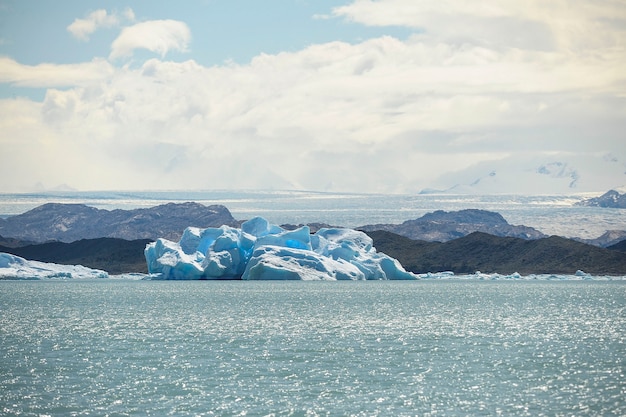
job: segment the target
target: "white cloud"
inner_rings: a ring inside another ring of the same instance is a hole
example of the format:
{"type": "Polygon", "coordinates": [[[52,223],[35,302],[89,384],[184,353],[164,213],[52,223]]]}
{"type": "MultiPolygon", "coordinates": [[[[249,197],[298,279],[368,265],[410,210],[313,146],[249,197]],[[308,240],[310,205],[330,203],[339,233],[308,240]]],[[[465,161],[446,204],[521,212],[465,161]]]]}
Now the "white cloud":
{"type": "Polygon", "coordinates": [[[68,26],[67,29],[75,38],[85,41],[89,40],[90,35],[100,28],[109,28],[119,26],[122,20],[134,21],[134,12],[129,7],[121,13],[114,12],[109,14],[105,9],[99,9],[92,12],[82,19],[75,19],[73,23],[68,26]]]}
{"type": "Polygon", "coordinates": [[[23,87],[60,87],[83,86],[88,85],[109,79],[114,74],[114,69],[106,60],[100,59],[95,59],[90,62],[74,64],[50,64],[46,63],[35,65],[27,65],[21,64],[10,58],[6,57],[0,57],[0,82],[7,83],[23,87]]]}
{"type": "Polygon", "coordinates": [[[130,8],[126,8],[123,12],[122,14],[125,19],[130,22],[136,21],[135,20],[135,16],[134,11],[130,8]]]}
{"type": "MultiPolygon", "coordinates": [[[[598,18],[607,12],[602,6],[589,9],[590,21],[599,26],[588,40],[567,32],[578,24],[587,29],[589,22],[580,22],[567,2],[530,2],[523,12],[515,2],[481,3],[454,2],[455,7],[444,7],[435,2],[390,1],[358,1],[334,12],[357,21],[382,24],[412,18],[413,26],[426,29],[404,40],[386,36],[354,44],[336,42],[313,45],[296,52],[259,55],[247,64],[205,67],[194,61],[174,62],[152,59],[139,66],[116,67],[101,59],[71,66],[44,64],[28,67],[8,58],[0,58],[0,82],[49,88],[42,104],[25,100],[0,101],[0,146],[0,166],[16,175],[0,175],[0,188],[7,190],[16,176],[23,182],[65,183],[80,189],[115,188],[300,188],[322,190],[377,192],[414,192],[427,187],[443,188],[495,168],[498,176],[485,178],[489,192],[513,184],[518,190],[531,189],[538,177],[567,188],[570,177],[536,176],[536,161],[563,163],[580,174],[577,191],[600,191],[608,184],[607,175],[591,175],[582,161],[610,151],[623,164],[626,160],[625,121],[626,49],[615,41],[624,30],[612,20],[598,18]],[[447,22],[468,20],[462,36],[450,35],[457,26],[437,26],[447,18],[447,22]],[[482,34],[471,29],[473,19],[484,19],[488,26],[482,34]],[[544,28],[537,38],[529,39],[526,30],[534,25],[544,28]],[[514,182],[524,177],[526,189],[514,182]],[[540,16],[560,16],[553,22],[540,16]],[[547,151],[559,158],[544,158],[547,151]]],[[[164,55],[171,50],[185,50],[190,40],[189,28],[180,21],[149,21],[125,28],[112,45],[111,58],[127,57],[140,47],[164,55]]],[[[623,165],[616,164],[609,174],[618,177],[623,165]]],[[[600,164],[589,165],[596,171],[600,164]]]]}
{"type": "MultiPolygon", "coordinates": [[[[296,53],[261,55],[248,64],[206,68],[193,61],[178,63],[152,59],[139,68],[117,68],[100,88],[50,89],[40,110],[40,123],[51,131],[49,139],[84,163],[82,170],[91,173],[95,157],[101,166],[115,166],[116,175],[99,177],[86,175],[70,180],[59,175],[58,182],[84,189],[94,180],[103,188],[238,188],[263,187],[408,192],[427,187],[444,172],[468,167],[481,160],[500,159],[522,149],[526,152],[542,152],[547,148],[587,152],[579,143],[589,142],[593,148],[624,153],[617,139],[623,126],[616,124],[626,110],[623,104],[605,101],[605,93],[620,79],[596,77],[564,77],[564,68],[577,68],[575,60],[551,64],[552,58],[528,60],[526,55],[497,53],[475,47],[463,49],[384,37],[354,45],[335,43],[312,46],[296,53]],[[596,138],[593,131],[577,130],[576,122],[586,127],[606,125],[606,135],[596,138]],[[562,131],[564,136],[549,137],[543,130],[562,131]]],[[[603,73],[598,63],[591,74],[603,73]]]]}
{"type": "Polygon", "coordinates": [[[424,0],[419,2],[411,0],[356,0],[348,5],[334,8],[333,15],[370,26],[404,26],[424,31],[425,36],[458,43],[469,43],[503,47],[517,47],[527,49],[558,49],[578,52],[582,49],[589,50],[597,47],[622,46],[626,30],[626,7],[623,2],[608,0],[559,0],[555,1],[533,0],[520,1],[514,0],[488,0],[479,2],[468,0],[424,0]]]}
{"type": "Polygon", "coordinates": [[[186,51],[191,37],[191,33],[187,25],[183,22],[172,20],[154,20],[140,23],[134,25],[123,29],[120,35],[116,38],[111,47],[110,59],[114,59],[124,57],[131,56],[135,49],[146,49],[159,54],[163,57],[171,50],[186,51]]]}

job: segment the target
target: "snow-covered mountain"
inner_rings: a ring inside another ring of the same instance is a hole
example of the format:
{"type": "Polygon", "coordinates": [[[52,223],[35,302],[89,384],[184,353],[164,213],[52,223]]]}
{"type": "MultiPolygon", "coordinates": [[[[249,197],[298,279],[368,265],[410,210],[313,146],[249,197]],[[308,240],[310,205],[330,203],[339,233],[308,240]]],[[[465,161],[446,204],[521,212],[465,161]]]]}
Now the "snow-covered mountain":
{"type": "Polygon", "coordinates": [[[463,194],[564,194],[595,192],[603,192],[609,189],[615,189],[626,183],[626,160],[613,153],[603,153],[592,158],[571,154],[550,154],[540,158],[512,155],[503,159],[483,162],[455,172],[442,175],[432,185],[431,189],[422,192],[445,192],[463,194]]]}
{"type": "Polygon", "coordinates": [[[601,207],[612,208],[626,208],[626,193],[622,192],[612,189],[602,195],[598,197],[590,198],[577,203],[578,205],[587,206],[601,207]]]}

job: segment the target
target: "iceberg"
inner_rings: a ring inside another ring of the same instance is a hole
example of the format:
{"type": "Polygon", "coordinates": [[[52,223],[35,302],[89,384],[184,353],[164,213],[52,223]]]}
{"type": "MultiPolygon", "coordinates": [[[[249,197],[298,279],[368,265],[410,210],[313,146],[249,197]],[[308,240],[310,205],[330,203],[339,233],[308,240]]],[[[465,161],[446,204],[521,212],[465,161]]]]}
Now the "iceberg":
{"type": "Polygon", "coordinates": [[[188,226],[178,243],[162,238],[146,246],[145,256],[149,272],[153,278],[171,280],[181,279],[190,280],[206,279],[211,280],[229,279],[256,280],[408,280],[419,279],[416,275],[406,271],[397,260],[375,250],[372,239],[363,232],[342,228],[323,228],[311,235],[308,225],[294,230],[287,230],[272,224],[262,217],[256,217],[243,223],[240,228],[225,226],[202,229],[188,226]]]}
{"type": "Polygon", "coordinates": [[[0,253],[0,279],[85,279],[108,278],[108,273],[104,271],[85,267],[81,265],[62,265],[29,260],[7,253],[0,253]]]}

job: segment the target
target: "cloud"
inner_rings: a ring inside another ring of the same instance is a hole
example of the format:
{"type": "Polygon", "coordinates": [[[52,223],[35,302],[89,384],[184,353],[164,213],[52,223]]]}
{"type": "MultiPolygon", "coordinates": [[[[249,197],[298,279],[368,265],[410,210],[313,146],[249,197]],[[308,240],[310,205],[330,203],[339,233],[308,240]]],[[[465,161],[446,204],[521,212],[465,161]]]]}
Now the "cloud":
{"type": "MultiPolygon", "coordinates": [[[[165,188],[229,188],[268,187],[377,192],[411,192],[426,187],[447,171],[457,170],[485,160],[497,160],[517,152],[572,151],[583,154],[587,143],[595,150],[624,152],[618,140],[624,128],[624,104],[608,93],[620,79],[615,72],[612,79],[597,76],[605,71],[599,62],[589,70],[594,77],[563,76],[582,65],[573,58],[559,61],[552,56],[498,53],[477,47],[462,48],[384,37],[352,45],[339,42],[315,45],[297,52],[258,56],[247,65],[202,66],[194,61],[176,62],[151,59],[138,68],[117,68],[98,89],[49,90],[39,111],[42,125],[48,126],[59,148],[70,149],[84,161],[86,172],[95,157],[102,166],[115,166],[116,176],[97,178],[100,187],[165,188]],[[67,145],[68,136],[79,142],[67,145]]],[[[87,176],[70,180],[60,177],[57,182],[85,189],[87,176]]]]}
{"type": "MultiPolygon", "coordinates": [[[[470,184],[480,178],[484,190],[533,190],[535,181],[551,181],[568,193],[571,176],[538,175],[540,164],[566,164],[569,172],[580,174],[575,191],[602,191],[611,178],[624,179],[626,148],[623,141],[626,109],[626,50],[615,41],[624,30],[615,19],[602,19],[607,9],[582,2],[597,30],[586,38],[570,32],[578,21],[585,30],[590,22],[580,22],[568,2],[530,2],[525,12],[514,2],[480,3],[451,2],[459,7],[444,7],[435,2],[359,1],[334,11],[335,15],[370,24],[410,24],[417,30],[405,40],[385,36],[356,43],[334,42],[313,45],[294,52],[258,55],[248,63],[206,67],[193,60],[179,62],[151,59],[138,65],[116,66],[103,60],[66,66],[47,64],[27,66],[8,58],[0,58],[0,81],[25,86],[49,88],[42,103],[26,100],[0,100],[0,146],[0,165],[16,175],[1,175],[0,189],[10,189],[14,177],[25,183],[68,184],[79,189],[282,188],[366,192],[416,192],[426,187],[449,188],[457,183],[470,184]],[[618,161],[607,175],[596,175],[602,156],[611,151],[618,161]],[[437,23],[467,21],[462,31],[437,23]],[[534,25],[542,29],[535,39],[525,32],[534,25]],[[488,25],[483,33],[471,28],[478,20],[488,25]],[[558,16],[553,23],[542,14],[558,16]]],[[[111,47],[111,59],[132,55],[136,49],[147,49],[163,56],[170,51],[187,49],[191,36],[185,23],[174,21],[148,21],[125,28],[111,47]]]]}
{"type": "Polygon", "coordinates": [[[350,4],[332,9],[334,16],[370,26],[402,26],[422,30],[424,35],[451,42],[489,45],[493,47],[512,47],[543,50],[568,49],[578,53],[582,49],[622,45],[626,29],[626,8],[623,3],[609,0],[568,0],[548,2],[540,0],[530,0],[522,2],[511,0],[474,2],[465,0],[428,0],[416,2],[409,0],[355,0],[350,4]]]}
{"type": "Polygon", "coordinates": [[[585,191],[604,191],[618,187],[626,181],[626,159],[606,160],[612,155],[602,152],[578,153],[564,152],[546,153],[522,153],[506,156],[498,160],[482,161],[460,169],[446,173],[431,182],[433,188],[447,189],[452,187],[452,191],[460,193],[487,194],[509,193],[520,194],[551,194],[556,189],[560,193],[575,193],[585,191]]]}
{"type": "Polygon", "coordinates": [[[6,57],[0,57],[0,82],[7,83],[22,87],[35,87],[35,88],[84,86],[109,79],[113,75],[114,71],[113,67],[105,60],[101,59],[95,59],[90,62],[74,64],[52,64],[46,63],[35,65],[27,65],[21,64],[10,58],[6,57]]]}
{"type": "Polygon", "coordinates": [[[99,9],[90,13],[83,19],[75,19],[73,23],[68,26],[67,29],[74,37],[80,40],[85,41],[89,40],[90,35],[100,28],[109,28],[119,26],[122,20],[134,21],[134,12],[129,8],[128,8],[121,13],[114,12],[110,14],[104,9],[99,9]]]}
{"type": "Polygon", "coordinates": [[[163,57],[171,50],[186,51],[191,38],[191,32],[185,23],[173,20],[154,20],[140,23],[124,28],[121,33],[114,41],[111,47],[110,59],[115,59],[132,55],[134,50],[139,49],[146,49],[157,53],[163,57]]]}

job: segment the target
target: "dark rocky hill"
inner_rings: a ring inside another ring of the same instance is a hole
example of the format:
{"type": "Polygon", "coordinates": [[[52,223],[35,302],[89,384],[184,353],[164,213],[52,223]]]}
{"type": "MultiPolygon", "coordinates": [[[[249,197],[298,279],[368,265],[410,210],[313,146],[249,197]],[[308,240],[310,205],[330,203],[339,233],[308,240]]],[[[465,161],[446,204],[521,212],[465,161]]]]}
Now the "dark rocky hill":
{"type": "Polygon", "coordinates": [[[622,194],[615,190],[610,190],[602,195],[598,197],[587,199],[580,202],[576,203],[576,205],[585,206],[604,207],[609,208],[626,208],[626,193],[622,194]]]}
{"type": "Polygon", "coordinates": [[[626,253],[600,248],[572,240],[554,236],[533,240],[527,240],[519,238],[493,236],[485,233],[475,232],[463,237],[443,243],[435,242],[416,241],[387,231],[372,231],[367,233],[373,239],[376,249],[398,259],[407,270],[417,273],[452,271],[458,274],[479,272],[509,274],[516,272],[523,274],[574,274],[578,269],[593,274],[626,275],[626,253]]]}
{"type": "Polygon", "coordinates": [[[626,252],[626,240],[623,240],[621,241],[606,248],[608,249],[622,252],[626,252]]]}
{"type": "Polygon", "coordinates": [[[43,242],[52,241],[71,242],[82,239],[91,239],[103,237],[112,237],[130,240],[141,239],[155,239],[162,237],[177,241],[186,227],[193,226],[204,228],[238,224],[227,208],[221,205],[206,206],[198,203],[188,202],[186,203],[171,203],[150,208],[130,210],[103,210],[80,204],[67,204],[51,203],[40,206],[25,213],[7,218],[0,225],[0,234],[6,238],[35,242],[43,242]]]}
{"type": "Polygon", "coordinates": [[[104,270],[112,274],[129,273],[133,272],[142,273],[147,273],[147,266],[144,255],[144,249],[151,240],[144,239],[131,241],[113,238],[101,238],[97,239],[87,239],[76,241],[71,243],[53,242],[13,248],[0,246],[0,252],[10,253],[31,260],[70,265],[81,265],[92,268],[104,270]]]}
{"type": "Polygon", "coordinates": [[[387,231],[416,240],[444,242],[462,237],[478,231],[497,236],[516,237],[526,239],[538,239],[546,236],[532,227],[511,225],[498,213],[475,209],[467,209],[458,211],[448,212],[440,210],[425,215],[418,219],[405,221],[401,224],[382,224],[361,226],[357,229],[367,232],[381,230],[387,231]]]}
{"type": "Polygon", "coordinates": [[[2,236],[0,236],[0,246],[7,247],[19,247],[34,244],[35,242],[19,240],[20,239],[9,238],[5,238],[2,236]]]}

